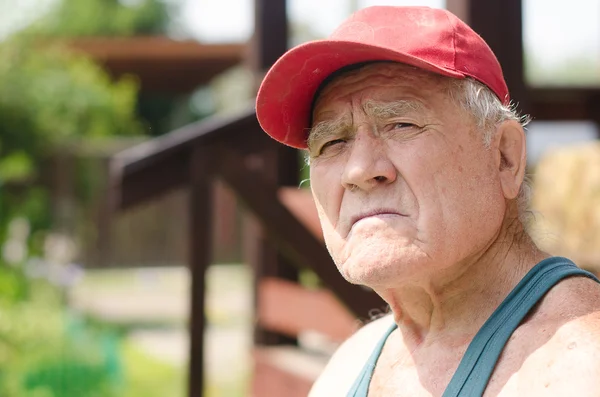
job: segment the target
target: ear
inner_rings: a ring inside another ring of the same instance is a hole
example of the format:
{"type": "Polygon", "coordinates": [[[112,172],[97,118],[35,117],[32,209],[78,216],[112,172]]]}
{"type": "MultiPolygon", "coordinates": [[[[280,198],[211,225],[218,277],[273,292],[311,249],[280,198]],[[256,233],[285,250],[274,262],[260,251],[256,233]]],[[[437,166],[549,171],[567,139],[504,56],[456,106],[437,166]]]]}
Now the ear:
{"type": "Polygon", "coordinates": [[[523,128],[519,122],[514,120],[508,120],[503,122],[497,127],[495,136],[496,166],[498,171],[503,192],[506,199],[513,199],[517,197],[524,178],[526,167],[526,143],[525,134],[523,128]]]}

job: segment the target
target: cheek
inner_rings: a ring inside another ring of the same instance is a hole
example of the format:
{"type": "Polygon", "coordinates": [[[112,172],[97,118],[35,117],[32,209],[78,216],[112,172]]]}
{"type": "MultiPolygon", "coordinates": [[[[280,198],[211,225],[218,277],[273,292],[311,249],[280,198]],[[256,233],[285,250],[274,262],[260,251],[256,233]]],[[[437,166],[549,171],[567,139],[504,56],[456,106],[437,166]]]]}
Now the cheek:
{"type": "Polygon", "coordinates": [[[341,185],[341,175],[335,173],[335,169],[329,168],[320,169],[320,167],[311,168],[311,188],[315,204],[318,214],[326,246],[335,263],[340,263],[340,258],[343,254],[345,243],[344,239],[340,236],[336,229],[338,221],[344,190],[341,185]]]}
{"type": "Polygon", "coordinates": [[[419,231],[419,238],[426,242],[433,251],[446,250],[445,245],[449,243],[455,244],[465,241],[472,241],[487,237],[498,228],[502,221],[504,202],[500,186],[490,161],[490,154],[475,145],[463,148],[459,145],[449,145],[442,141],[433,142],[429,141],[426,146],[427,150],[418,150],[405,159],[404,165],[398,165],[404,171],[404,175],[416,198],[419,210],[417,223],[419,231]]]}
{"type": "Polygon", "coordinates": [[[335,228],[339,216],[339,212],[343,190],[339,181],[339,177],[336,179],[334,172],[330,169],[325,167],[311,167],[310,174],[312,195],[314,200],[322,227],[326,238],[328,233],[335,228]]]}
{"type": "Polygon", "coordinates": [[[500,228],[503,218],[505,204],[500,185],[486,156],[476,156],[468,159],[458,155],[455,160],[445,165],[444,171],[438,174],[434,180],[435,202],[431,203],[435,209],[439,233],[458,243],[467,241],[474,245],[479,239],[482,243],[489,238],[500,228]]]}
{"type": "Polygon", "coordinates": [[[313,197],[319,218],[325,244],[326,247],[333,259],[337,264],[340,251],[343,249],[344,242],[340,237],[335,228],[338,216],[331,208],[331,198],[327,190],[323,190],[311,183],[313,197]]]}
{"type": "Polygon", "coordinates": [[[482,211],[486,212],[497,207],[500,202],[504,202],[501,186],[491,153],[484,149],[477,147],[461,152],[462,156],[457,156],[455,163],[448,169],[453,173],[449,177],[455,176],[453,181],[455,186],[455,194],[462,198],[463,205],[468,209],[474,212],[482,211]]]}

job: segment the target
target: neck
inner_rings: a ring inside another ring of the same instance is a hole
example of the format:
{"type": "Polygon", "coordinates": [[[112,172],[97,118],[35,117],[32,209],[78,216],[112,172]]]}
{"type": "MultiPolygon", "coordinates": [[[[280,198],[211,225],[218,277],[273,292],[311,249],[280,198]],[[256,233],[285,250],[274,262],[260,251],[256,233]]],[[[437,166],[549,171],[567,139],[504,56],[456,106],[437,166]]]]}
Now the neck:
{"type": "Polygon", "coordinates": [[[434,279],[377,291],[390,306],[396,322],[405,342],[416,347],[436,343],[452,344],[469,342],[487,319],[525,274],[537,263],[548,256],[539,250],[523,230],[522,225],[513,223],[510,227],[504,227],[490,245],[483,251],[447,268],[446,274],[438,274],[434,279]]]}

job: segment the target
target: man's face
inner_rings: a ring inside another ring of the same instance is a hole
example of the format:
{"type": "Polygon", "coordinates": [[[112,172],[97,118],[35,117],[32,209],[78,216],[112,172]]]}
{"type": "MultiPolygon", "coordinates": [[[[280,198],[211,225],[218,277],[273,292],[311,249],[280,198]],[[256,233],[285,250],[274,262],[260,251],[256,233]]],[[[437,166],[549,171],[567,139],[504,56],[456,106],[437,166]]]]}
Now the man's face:
{"type": "Polygon", "coordinates": [[[322,225],[327,246],[341,273],[349,282],[382,288],[411,280],[431,280],[454,265],[475,257],[489,246],[500,230],[505,210],[505,203],[492,150],[485,147],[482,136],[471,117],[450,99],[444,78],[396,64],[383,63],[371,65],[333,81],[324,89],[315,106],[313,128],[309,142],[311,161],[311,187],[322,225]]]}

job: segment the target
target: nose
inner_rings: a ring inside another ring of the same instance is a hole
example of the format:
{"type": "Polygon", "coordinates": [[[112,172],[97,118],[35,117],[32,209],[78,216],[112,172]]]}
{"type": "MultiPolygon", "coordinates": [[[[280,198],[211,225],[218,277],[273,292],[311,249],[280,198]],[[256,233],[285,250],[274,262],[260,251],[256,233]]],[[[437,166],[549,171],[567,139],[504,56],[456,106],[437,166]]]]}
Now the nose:
{"type": "Polygon", "coordinates": [[[354,190],[359,189],[363,191],[369,191],[377,187],[392,183],[396,180],[397,174],[396,168],[385,150],[385,144],[382,139],[366,132],[358,132],[352,144],[342,176],[342,183],[343,187],[349,190],[354,190]]]}

